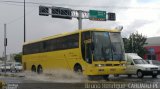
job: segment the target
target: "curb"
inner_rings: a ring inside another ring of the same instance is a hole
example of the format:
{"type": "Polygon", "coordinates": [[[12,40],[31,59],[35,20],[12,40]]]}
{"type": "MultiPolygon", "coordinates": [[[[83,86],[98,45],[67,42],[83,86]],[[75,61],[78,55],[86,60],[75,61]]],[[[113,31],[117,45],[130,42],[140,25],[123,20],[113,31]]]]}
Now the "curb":
{"type": "Polygon", "coordinates": [[[0,74],[0,76],[9,77],[26,77],[24,75],[20,75],[12,74],[0,74]]]}

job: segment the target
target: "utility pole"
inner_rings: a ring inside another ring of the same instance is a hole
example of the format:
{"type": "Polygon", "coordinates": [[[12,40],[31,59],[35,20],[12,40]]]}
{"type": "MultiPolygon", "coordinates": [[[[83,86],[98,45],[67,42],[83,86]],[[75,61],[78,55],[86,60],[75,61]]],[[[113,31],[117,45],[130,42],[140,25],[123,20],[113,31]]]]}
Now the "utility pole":
{"type": "Polygon", "coordinates": [[[26,40],[26,21],[25,20],[26,20],[25,16],[26,18],[25,13],[25,0],[24,0],[24,43],[26,40]]]}
{"type": "Polygon", "coordinates": [[[133,52],[133,32],[131,37],[132,41],[132,54],[133,52]]]}
{"type": "Polygon", "coordinates": [[[82,10],[78,10],[78,18],[77,16],[78,22],[78,29],[81,30],[82,28],[82,10]]]}
{"type": "Polygon", "coordinates": [[[4,24],[4,61],[5,67],[4,65],[5,71],[5,76],[6,74],[6,64],[7,58],[6,51],[7,43],[6,30],[6,24],[4,24]]]}

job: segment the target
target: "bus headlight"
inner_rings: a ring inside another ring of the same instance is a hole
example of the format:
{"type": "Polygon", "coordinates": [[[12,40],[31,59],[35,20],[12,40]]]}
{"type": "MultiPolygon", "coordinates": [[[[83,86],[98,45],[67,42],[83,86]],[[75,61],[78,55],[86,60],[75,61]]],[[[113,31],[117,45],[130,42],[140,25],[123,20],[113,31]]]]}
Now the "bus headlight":
{"type": "Polygon", "coordinates": [[[96,67],[102,67],[104,65],[102,64],[95,64],[96,67]]]}
{"type": "Polygon", "coordinates": [[[126,64],[121,64],[121,66],[126,66],[126,64]]]}

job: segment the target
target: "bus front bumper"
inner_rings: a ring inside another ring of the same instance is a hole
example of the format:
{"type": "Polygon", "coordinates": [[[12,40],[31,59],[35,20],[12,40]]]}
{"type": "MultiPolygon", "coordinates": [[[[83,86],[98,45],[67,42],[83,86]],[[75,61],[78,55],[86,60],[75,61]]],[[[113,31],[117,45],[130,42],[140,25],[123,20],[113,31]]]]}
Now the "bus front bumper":
{"type": "Polygon", "coordinates": [[[83,71],[84,74],[87,75],[103,75],[116,74],[125,74],[126,67],[122,66],[118,66],[114,67],[96,67],[90,68],[88,69],[83,71]]]}

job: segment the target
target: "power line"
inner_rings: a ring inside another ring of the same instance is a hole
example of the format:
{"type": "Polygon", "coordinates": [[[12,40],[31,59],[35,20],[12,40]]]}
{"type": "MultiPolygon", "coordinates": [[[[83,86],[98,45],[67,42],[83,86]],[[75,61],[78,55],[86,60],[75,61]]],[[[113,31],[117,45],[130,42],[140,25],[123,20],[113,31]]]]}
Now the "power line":
{"type": "MultiPolygon", "coordinates": [[[[143,7],[137,6],[139,7],[127,6],[115,6],[109,5],[111,6],[107,5],[109,6],[104,6],[100,5],[102,6],[94,5],[80,5],[66,4],[53,4],[47,3],[37,2],[39,3],[35,2],[26,2],[26,4],[40,5],[45,5],[58,6],[64,6],[77,7],[89,7],[96,8],[94,7],[99,8],[106,8],[119,9],[147,9],[145,10],[150,9],[158,9],[159,11],[160,7],[143,7]]],[[[15,1],[0,1],[1,2],[13,3],[17,3],[22,4],[25,2],[15,1]]]]}
{"type": "MultiPolygon", "coordinates": [[[[11,3],[4,2],[3,4],[11,5],[18,6],[24,6],[22,5],[11,3]]],[[[0,4],[2,4],[1,2],[0,4]]]]}
{"type": "MultiPolygon", "coordinates": [[[[5,4],[17,6],[25,6],[23,4],[24,2],[11,1],[0,1],[0,4],[5,4]]],[[[31,5],[32,5],[32,4],[31,3],[31,5]]]]}
{"type": "MultiPolygon", "coordinates": [[[[18,21],[23,18],[24,16],[21,16],[16,18],[8,22],[7,22],[7,24],[11,24],[15,22],[18,21]]],[[[4,4],[7,4],[7,5],[16,5],[16,6],[23,6],[23,5],[17,5],[17,4],[13,4],[13,3],[6,3],[4,2],[4,4]]],[[[27,12],[27,14],[26,14],[27,16],[30,14],[36,9],[34,9],[28,12],[27,12]]],[[[3,20],[0,18],[1,21],[3,21],[3,22],[0,22],[0,25],[1,23],[4,23],[4,20],[3,20]]],[[[0,1],[1,2],[1,1],[0,1]]],[[[0,3],[1,4],[1,3],[0,3]]]]}
{"type": "MultiPolygon", "coordinates": [[[[24,16],[19,16],[21,17],[18,17],[8,22],[7,24],[11,24],[15,22],[21,20],[19,19],[23,19],[24,16]]],[[[32,13],[33,13],[35,9],[32,10],[28,12],[27,12],[26,16],[27,16],[32,13]]]]}
{"type": "MultiPolygon", "coordinates": [[[[132,7],[118,6],[100,6],[86,5],[78,5],[64,4],[55,4],[45,3],[37,2],[39,3],[35,2],[26,2],[27,4],[31,4],[34,5],[32,4],[37,5],[45,5],[43,4],[48,5],[56,6],[54,5],[60,6],[64,6],[79,7],[91,7],[106,8],[110,8],[114,9],[112,8],[123,9],[130,9],[128,8],[137,9],[149,9],[147,8],[154,9],[158,9],[159,11],[160,8],[156,7],[158,8],[144,7],[132,7]]],[[[0,1],[0,3],[2,3],[10,5],[22,6],[24,5],[19,5],[24,3],[25,2],[15,1],[9,1],[3,0],[5,1],[0,1]]],[[[8,24],[14,23],[14,22],[19,20],[22,19],[23,16],[22,16],[20,17],[19,17],[7,23],[8,24]]],[[[33,11],[32,9],[31,13],[33,11]]]]}
{"type": "MultiPolygon", "coordinates": [[[[42,3],[30,2],[25,2],[26,4],[33,4],[40,5],[42,4],[45,5],[43,4],[48,5],[52,5],[54,4],[46,3],[42,3]]],[[[16,3],[23,4],[24,2],[16,1],[0,1],[0,2],[11,3],[16,3]]]]}

